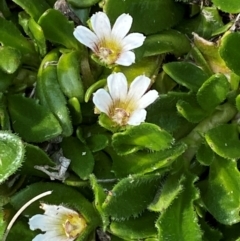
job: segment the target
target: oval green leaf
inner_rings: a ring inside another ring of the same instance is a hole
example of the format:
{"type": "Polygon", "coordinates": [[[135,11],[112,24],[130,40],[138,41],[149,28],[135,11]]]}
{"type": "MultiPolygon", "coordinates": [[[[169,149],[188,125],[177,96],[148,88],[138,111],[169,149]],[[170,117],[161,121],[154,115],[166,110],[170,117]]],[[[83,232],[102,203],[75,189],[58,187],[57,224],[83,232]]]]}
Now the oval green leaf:
{"type": "Polygon", "coordinates": [[[219,156],[215,155],[214,160],[210,167],[207,191],[203,190],[203,194],[202,197],[207,209],[214,217],[217,221],[221,223],[227,225],[231,225],[240,222],[240,218],[239,214],[240,210],[240,191],[240,174],[235,160],[227,160],[219,156]]]}
{"type": "Polygon", "coordinates": [[[224,101],[227,96],[228,91],[229,93],[229,87],[230,89],[229,83],[225,75],[221,74],[216,74],[212,76],[207,80],[206,80],[200,88],[197,93],[197,99],[199,104],[204,110],[208,111],[212,111],[220,104],[224,101]]]}
{"type": "Polygon", "coordinates": [[[18,136],[8,132],[2,131],[0,131],[0,183],[2,183],[19,168],[22,164],[24,157],[24,151],[25,153],[24,145],[22,141],[18,136]]]}
{"type": "Polygon", "coordinates": [[[51,112],[44,107],[36,103],[36,101],[29,98],[26,98],[20,95],[10,95],[8,98],[8,107],[13,127],[14,131],[18,133],[25,140],[31,142],[43,142],[51,139],[61,134],[62,129],[57,120],[51,112]]]}
{"type": "Polygon", "coordinates": [[[114,148],[119,155],[125,155],[136,152],[136,151],[147,148],[148,149],[154,151],[158,151],[163,150],[168,148],[172,145],[174,140],[172,136],[167,132],[159,127],[153,124],[147,123],[143,123],[141,124],[142,125],[129,127],[126,131],[119,133],[115,133],[112,137],[112,144],[114,148]]]}
{"type": "Polygon", "coordinates": [[[240,32],[232,32],[234,33],[229,33],[225,34],[221,40],[220,45],[219,51],[220,55],[225,62],[228,68],[229,68],[235,73],[238,75],[240,75],[240,70],[239,66],[240,58],[240,52],[235,50],[238,49],[238,48],[240,40],[240,32]]]}
{"type": "Polygon", "coordinates": [[[219,126],[218,126],[210,130],[205,134],[205,138],[208,144],[214,152],[223,157],[229,159],[236,159],[240,158],[240,148],[239,150],[240,143],[238,130],[236,125],[232,124],[224,124],[219,126]]]}
{"type": "Polygon", "coordinates": [[[172,63],[168,63],[163,66],[164,71],[175,81],[179,84],[184,86],[193,91],[197,91],[208,77],[208,74],[207,74],[201,69],[195,65],[187,62],[170,62],[172,63]]]}

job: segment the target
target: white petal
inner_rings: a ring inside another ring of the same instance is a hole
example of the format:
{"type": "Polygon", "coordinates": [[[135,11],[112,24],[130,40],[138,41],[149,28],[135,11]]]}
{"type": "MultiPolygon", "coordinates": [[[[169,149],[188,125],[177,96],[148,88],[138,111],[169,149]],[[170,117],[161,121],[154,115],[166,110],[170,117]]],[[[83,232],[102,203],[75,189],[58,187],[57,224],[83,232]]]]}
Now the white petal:
{"type": "Polygon", "coordinates": [[[61,205],[50,205],[43,203],[41,203],[41,208],[46,211],[43,213],[48,216],[50,216],[56,218],[58,216],[67,215],[71,214],[74,215],[78,215],[78,213],[71,209],[65,207],[61,205]]]}
{"type": "Polygon", "coordinates": [[[126,13],[122,14],[116,19],[115,25],[114,23],[112,30],[112,35],[119,39],[120,39],[124,38],[129,31],[131,27],[133,18],[128,14],[124,14],[126,13]]]}
{"type": "Polygon", "coordinates": [[[105,13],[103,12],[97,12],[97,13],[92,15],[91,19],[90,19],[93,31],[95,32],[99,39],[110,36],[111,32],[111,27],[109,19],[105,13]]]}
{"type": "Polygon", "coordinates": [[[146,37],[142,34],[138,33],[132,33],[128,35],[123,39],[122,43],[123,41],[123,47],[124,51],[128,51],[139,47],[142,46],[144,41],[146,37]]]}
{"type": "Polygon", "coordinates": [[[148,91],[145,95],[144,94],[141,98],[138,103],[138,108],[140,109],[144,109],[155,101],[158,97],[159,96],[157,91],[155,90],[150,90],[152,91],[148,91]]]}
{"type": "Polygon", "coordinates": [[[94,51],[95,47],[98,42],[98,39],[96,35],[91,31],[87,28],[83,26],[80,26],[76,27],[73,33],[73,34],[77,40],[88,47],[94,51]]]}
{"type": "Polygon", "coordinates": [[[93,95],[93,102],[99,111],[103,112],[108,115],[110,106],[112,105],[112,100],[109,94],[106,90],[102,89],[97,90],[93,95]]]}
{"type": "Polygon", "coordinates": [[[51,217],[43,215],[37,214],[38,215],[34,215],[29,221],[29,225],[31,230],[34,230],[39,229],[43,231],[54,230],[56,229],[57,230],[61,228],[62,223],[57,221],[56,218],[51,217]]]}
{"type": "Polygon", "coordinates": [[[131,51],[126,51],[128,52],[123,52],[115,62],[116,64],[124,66],[129,66],[135,62],[135,54],[131,51]]]}
{"type": "Polygon", "coordinates": [[[140,125],[140,123],[144,122],[146,118],[146,115],[147,113],[145,109],[139,109],[135,111],[131,114],[131,115],[128,121],[129,126],[130,125],[135,125],[133,126],[140,125]]]}
{"type": "Polygon", "coordinates": [[[112,73],[107,79],[108,86],[109,92],[114,102],[114,100],[116,100],[125,101],[125,100],[127,96],[128,87],[128,83],[126,78],[124,74],[122,73],[112,73]]]}
{"type": "Polygon", "coordinates": [[[128,95],[128,99],[129,101],[138,102],[140,98],[141,98],[148,88],[150,84],[151,80],[147,77],[143,75],[136,77],[131,84],[129,90],[128,95]]]}

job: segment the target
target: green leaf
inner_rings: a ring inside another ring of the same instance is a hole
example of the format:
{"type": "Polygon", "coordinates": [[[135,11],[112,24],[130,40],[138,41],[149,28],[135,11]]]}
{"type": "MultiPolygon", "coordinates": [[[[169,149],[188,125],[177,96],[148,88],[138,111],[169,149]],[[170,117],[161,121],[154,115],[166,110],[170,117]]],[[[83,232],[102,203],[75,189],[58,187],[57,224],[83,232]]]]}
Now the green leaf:
{"type": "Polygon", "coordinates": [[[73,137],[67,137],[69,138],[64,138],[61,144],[63,151],[64,156],[70,159],[71,161],[70,167],[78,176],[84,180],[88,179],[90,174],[92,173],[94,165],[94,158],[89,148],[79,141],[77,138],[73,137]]]}
{"type": "Polygon", "coordinates": [[[172,27],[178,23],[183,17],[185,10],[184,5],[177,3],[172,0],[150,0],[152,1],[144,0],[141,1],[137,0],[129,0],[121,1],[111,0],[107,0],[103,6],[104,10],[109,17],[112,23],[116,20],[117,17],[123,13],[129,13],[133,18],[133,22],[131,30],[133,32],[139,32],[143,33],[147,35],[159,32],[163,30],[168,29],[172,27]],[[152,16],[148,18],[143,18],[143,16],[152,16]],[[161,14],[158,13],[161,12],[161,14]]]}
{"type": "Polygon", "coordinates": [[[73,129],[68,109],[66,105],[67,103],[65,97],[62,92],[59,85],[57,77],[57,69],[56,64],[58,60],[59,56],[58,50],[54,49],[45,56],[39,68],[36,89],[37,96],[40,100],[40,104],[41,104],[50,110],[58,120],[62,128],[62,132],[63,136],[69,136],[73,133],[73,129]]]}
{"type": "Polygon", "coordinates": [[[144,211],[152,200],[159,185],[160,180],[162,176],[156,175],[133,175],[119,181],[109,193],[103,205],[103,209],[104,213],[114,219],[124,219],[128,218],[132,216],[137,216],[144,211]]]}
{"type": "Polygon", "coordinates": [[[95,4],[101,1],[99,0],[80,0],[82,1],[76,0],[68,0],[68,4],[69,2],[73,7],[80,8],[85,8],[90,7],[95,4]]]}
{"type": "Polygon", "coordinates": [[[223,36],[220,43],[219,51],[220,55],[225,62],[228,68],[238,75],[240,75],[239,63],[240,59],[240,52],[235,50],[238,48],[240,39],[240,33],[238,32],[236,32],[230,33],[229,32],[223,36]]]}
{"type": "Polygon", "coordinates": [[[35,21],[34,19],[30,18],[28,22],[28,27],[30,31],[30,37],[34,40],[36,47],[37,50],[41,56],[45,56],[47,52],[47,49],[45,37],[42,29],[35,21]]]}
{"type": "Polygon", "coordinates": [[[203,239],[201,238],[202,234],[200,228],[197,222],[197,215],[195,212],[193,203],[199,196],[198,190],[194,186],[194,182],[196,181],[196,177],[189,173],[184,174],[186,177],[182,183],[184,185],[184,189],[166,210],[160,214],[160,216],[156,224],[159,231],[159,241],[174,241],[178,240],[185,241],[193,240],[196,241],[200,241],[203,239]]]}
{"type": "Polygon", "coordinates": [[[164,168],[168,167],[175,161],[177,157],[184,153],[187,147],[183,144],[178,144],[169,149],[153,153],[145,151],[139,151],[135,153],[127,155],[121,156],[117,155],[116,152],[108,150],[113,160],[113,165],[112,169],[117,177],[122,177],[126,176],[130,174],[143,174],[153,172],[159,170],[161,172],[164,168]]]}
{"type": "Polygon", "coordinates": [[[239,147],[240,143],[238,130],[236,125],[232,124],[224,124],[216,127],[210,130],[205,134],[205,138],[209,146],[210,146],[213,151],[222,157],[229,159],[236,159],[240,158],[240,151],[239,147]]]}
{"type": "Polygon", "coordinates": [[[179,100],[176,106],[179,113],[190,122],[194,123],[198,123],[207,116],[208,113],[207,113],[203,110],[202,109],[196,101],[197,100],[193,100],[192,102],[185,101],[183,100],[179,100]]]}
{"type": "Polygon", "coordinates": [[[206,7],[202,6],[201,9],[200,13],[191,18],[186,18],[176,27],[179,31],[192,37],[192,33],[196,33],[204,38],[208,39],[212,37],[213,32],[217,30],[221,27],[223,26],[222,16],[220,15],[218,10],[214,7],[206,7]]]}
{"type": "Polygon", "coordinates": [[[96,152],[101,150],[108,146],[109,141],[107,136],[102,134],[98,134],[91,136],[86,139],[86,142],[88,146],[92,152],[96,152]]]}
{"type": "Polygon", "coordinates": [[[141,125],[137,126],[132,126],[127,129],[123,132],[119,133],[115,133],[112,137],[112,144],[116,152],[120,155],[125,155],[136,152],[136,151],[144,149],[148,149],[154,151],[158,151],[163,150],[168,148],[172,145],[174,140],[170,134],[164,130],[153,124],[147,123],[142,123],[141,125]]]}
{"type": "Polygon", "coordinates": [[[15,74],[8,74],[4,72],[1,69],[0,72],[0,92],[4,93],[12,83],[15,76],[15,74]]]}
{"type": "Polygon", "coordinates": [[[174,175],[169,175],[165,181],[162,185],[155,197],[153,201],[148,207],[149,210],[162,213],[163,212],[169,207],[172,203],[181,193],[184,189],[184,186],[185,176],[181,175],[183,176],[179,177],[179,174],[172,174],[174,175]]]}
{"type": "Polygon", "coordinates": [[[213,110],[226,99],[227,95],[229,91],[229,83],[225,75],[221,74],[215,74],[205,81],[198,91],[197,94],[197,98],[198,102],[203,109],[207,111],[211,111],[213,110]]]}
{"type": "Polygon", "coordinates": [[[240,11],[240,3],[239,1],[231,0],[212,0],[213,4],[218,8],[223,11],[229,13],[239,13],[240,11]]]}
{"type": "Polygon", "coordinates": [[[176,105],[179,100],[183,100],[190,101],[192,100],[192,96],[187,93],[181,92],[170,92],[169,94],[163,95],[147,108],[147,115],[146,122],[149,122],[157,125],[164,129],[170,133],[173,133],[174,139],[178,139],[185,136],[186,135],[194,128],[195,124],[190,123],[184,118],[176,111],[176,105]],[[158,114],[161,113],[160,115],[158,114]]]}
{"type": "Polygon", "coordinates": [[[143,55],[146,57],[149,56],[157,55],[167,53],[171,53],[177,56],[180,56],[188,52],[189,52],[191,46],[189,40],[186,36],[179,32],[175,30],[169,29],[171,30],[167,30],[163,31],[159,34],[151,35],[146,38],[144,42],[142,47],[137,50],[138,51],[144,51],[143,55]]]}
{"type": "Polygon", "coordinates": [[[152,212],[144,212],[140,217],[136,218],[132,218],[132,217],[127,220],[118,222],[119,221],[115,221],[111,222],[110,227],[111,233],[115,234],[115,235],[124,239],[131,240],[138,240],[143,239],[157,235],[157,230],[154,224],[157,218],[157,214],[152,212]]]}
{"type": "Polygon", "coordinates": [[[3,18],[0,18],[0,27],[1,25],[0,32],[0,43],[4,46],[8,46],[13,48],[21,52],[22,56],[22,62],[26,64],[31,66],[35,66],[37,67],[39,63],[39,59],[37,54],[32,43],[27,40],[21,33],[17,27],[11,22],[3,18]]]}
{"type": "Polygon", "coordinates": [[[107,195],[102,186],[98,184],[96,179],[94,175],[92,174],[91,173],[89,180],[90,178],[90,183],[94,194],[95,200],[94,198],[94,203],[97,210],[101,216],[104,228],[105,226],[106,228],[109,224],[109,221],[107,217],[107,215],[106,217],[102,208],[102,204],[104,203],[104,199],[105,200],[107,195]]]}
{"type": "Polygon", "coordinates": [[[25,203],[41,193],[52,190],[52,194],[44,197],[30,205],[27,209],[24,210],[23,215],[32,216],[43,212],[39,209],[39,202],[43,202],[48,204],[61,205],[74,209],[80,213],[87,222],[87,226],[86,228],[76,241],[84,241],[95,228],[100,225],[100,218],[98,214],[95,210],[92,204],[78,191],[72,188],[62,184],[56,183],[39,182],[30,185],[23,189],[12,197],[10,202],[16,210],[19,210],[25,203]]]}
{"type": "Polygon", "coordinates": [[[80,77],[79,52],[75,51],[71,51],[73,52],[62,54],[58,62],[57,69],[58,80],[61,88],[64,94],[69,98],[77,97],[76,98],[80,101],[78,102],[83,102],[84,96],[84,89],[82,81],[80,77]]]}
{"type": "Polygon", "coordinates": [[[175,81],[179,84],[184,86],[193,91],[197,91],[208,77],[208,76],[205,72],[195,65],[191,63],[185,62],[170,62],[172,63],[168,63],[163,66],[164,71],[175,81]]]}
{"type": "Polygon", "coordinates": [[[23,143],[19,137],[11,133],[3,131],[0,131],[0,183],[4,182],[7,178],[15,172],[17,171],[17,170],[22,164],[24,157],[24,153],[25,151],[23,143]]]}
{"type": "Polygon", "coordinates": [[[3,47],[0,47],[0,69],[1,69],[5,72],[9,74],[11,74],[15,72],[17,70],[21,63],[21,53],[16,49],[9,47],[5,46],[1,46],[3,47]]]}
{"type": "Polygon", "coordinates": [[[35,1],[29,0],[13,0],[13,2],[14,2],[21,7],[36,21],[38,21],[39,17],[50,7],[45,0],[33,0],[35,1]]]}
{"type": "Polygon", "coordinates": [[[240,210],[240,181],[240,175],[239,171],[237,167],[237,162],[234,160],[227,160],[219,156],[215,155],[214,160],[210,166],[207,190],[203,190],[202,198],[207,209],[214,217],[217,221],[221,223],[227,225],[231,225],[240,222],[240,218],[239,214],[240,210]]]}
{"type": "Polygon", "coordinates": [[[211,68],[211,75],[214,73],[218,73],[229,74],[230,70],[229,69],[226,65],[224,61],[221,57],[219,53],[219,44],[214,43],[216,42],[209,41],[201,37],[196,34],[194,34],[194,44],[198,50],[202,55],[205,61],[207,62],[208,68],[211,68]]]}
{"type": "Polygon", "coordinates": [[[30,99],[31,98],[26,98],[20,95],[8,95],[8,107],[13,127],[14,131],[18,133],[25,140],[31,142],[43,142],[51,139],[61,134],[62,130],[57,120],[52,113],[41,105],[37,104],[36,100],[30,99]]]}
{"type": "Polygon", "coordinates": [[[44,166],[46,165],[50,167],[55,167],[56,165],[42,149],[37,146],[32,145],[28,143],[25,143],[25,151],[26,151],[25,155],[24,162],[20,170],[20,173],[26,175],[44,177],[48,177],[48,175],[34,168],[36,165],[40,166],[44,166]]]}
{"type": "Polygon", "coordinates": [[[74,36],[73,37],[74,25],[73,23],[68,21],[66,17],[59,11],[54,9],[49,9],[41,16],[38,22],[39,24],[42,28],[46,39],[54,43],[60,44],[70,49],[78,49],[78,43],[74,36]],[[53,24],[48,24],[50,23],[55,23],[53,24]]]}
{"type": "Polygon", "coordinates": [[[210,166],[213,161],[214,157],[214,153],[211,148],[207,144],[203,143],[199,148],[197,151],[196,155],[197,161],[201,164],[205,166],[210,166]]]}

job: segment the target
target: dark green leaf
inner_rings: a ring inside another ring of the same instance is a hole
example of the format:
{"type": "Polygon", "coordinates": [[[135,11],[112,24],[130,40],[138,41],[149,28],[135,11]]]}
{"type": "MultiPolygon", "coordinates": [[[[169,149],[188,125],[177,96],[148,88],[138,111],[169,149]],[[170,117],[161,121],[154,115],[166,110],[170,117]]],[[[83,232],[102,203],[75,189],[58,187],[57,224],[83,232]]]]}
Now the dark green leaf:
{"type": "Polygon", "coordinates": [[[73,23],[68,21],[67,19],[61,12],[54,9],[49,9],[41,16],[38,22],[39,24],[42,28],[46,39],[52,42],[63,45],[68,48],[72,49],[78,49],[78,43],[76,39],[75,39],[73,35],[74,27],[73,23]],[[50,23],[55,23],[53,24],[48,24],[50,23]]]}
{"type": "Polygon", "coordinates": [[[240,39],[240,33],[238,32],[235,32],[231,33],[227,33],[226,36],[225,34],[221,40],[219,51],[220,54],[223,59],[228,67],[229,68],[238,75],[240,75],[239,60],[240,62],[240,52],[235,50],[238,48],[240,39]]]}
{"type": "Polygon", "coordinates": [[[136,240],[143,239],[157,235],[157,230],[154,225],[157,218],[157,214],[152,212],[144,212],[140,217],[136,218],[130,218],[127,220],[120,222],[115,221],[111,222],[110,228],[111,232],[112,233],[124,239],[131,240],[136,240]]]}
{"type": "Polygon", "coordinates": [[[73,137],[67,137],[69,138],[64,138],[61,144],[63,151],[64,156],[70,159],[72,161],[71,162],[70,166],[75,173],[81,178],[85,180],[86,179],[88,179],[89,175],[92,173],[94,165],[94,158],[89,148],[79,141],[77,138],[73,137]]]}
{"type": "Polygon", "coordinates": [[[182,183],[184,185],[184,189],[166,210],[162,213],[161,213],[156,225],[159,231],[159,240],[164,241],[174,241],[179,240],[184,241],[188,241],[192,240],[197,241],[202,241],[202,234],[199,226],[197,222],[197,215],[195,212],[193,203],[199,196],[198,190],[194,186],[194,182],[196,181],[196,177],[189,173],[184,174],[186,177],[182,183]]]}
{"type": "Polygon", "coordinates": [[[153,124],[147,123],[142,123],[141,125],[137,126],[132,126],[127,129],[123,132],[119,133],[115,133],[112,137],[112,144],[116,152],[120,155],[124,155],[136,152],[137,151],[142,149],[146,149],[146,148],[153,151],[158,151],[170,148],[174,141],[172,137],[169,133],[164,130],[153,124]]]}
{"type": "Polygon", "coordinates": [[[179,84],[184,86],[193,91],[197,91],[204,82],[208,77],[208,76],[205,72],[195,65],[187,62],[170,62],[172,63],[168,63],[163,66],[164,71],[175,81],[179,84]]]}
{"type": "Polygon", "coordinates": [[[39,17],[50,7],[45,0],[33,0],[35,1],[29,0],[13,0],[14,2],[20,6],[36,21],[38,21],[39,17]]]}
{"type": "Polygon", "coordinates": [[[110,18],[112,24],[120,14],[125,13],[129,13],[133,18],[133,23],[131,31],[136,32],[141,32],[145,34],[151,34],[159,32],[163,30],[168,29],[175,25],[182,19],[185,12],[184,5],[177,3],[172,0],[150,0],[152,1],[144,0],[141,1],[137,0],[129,0],[121,1],[111,0],[107,0],[104,5],[104,10],[110,18]],[[150,17],[142,17],[144,16],[152,16],[150,17]]]}
{"type": "Polygon", "coordinates": [[[179,156],[186,150],[186,146],[183,144],[179,144],[169,149],[153,153],[145,151],[139,151],[135,153],[127,155],[121,156],[117,155],[115,151],[109,151],[110,154],[113,160],[113,171],[117,177],[122,177],[126,176],[130,174],[143,174],[153,172],[158,170],[160,171],[166,171],[165,168],[169,167],[176,159],[179,156]]]}
{"type": "Polygon", "coordinates": [[[71,51],[73,52],[62,54],[58,62],[57,69],[58,80],[61,88],[64,94],[69,98],[77,97],[76,98],[80,101],[78,102],[83,102],[84,96],[84,89],[82,81],[80,77],[80,73],[79,52],[75,51],[71,51]]]}
{"type": "Polygon", "coordinates": [[[223,157],[229,159],[236,159],[240,158],[240,151],[239,147],[240,143],[238,130],[236,125],[232,124],[225,124],[216,127],[210,130],[205,134],[205,138],[208,144],[214,152],[223,157]]]}
{"type": "Polygon", "coordinates": [[[237,168],[237,164],[235,160],[227,160],[219,156],[215,155],[214,160],[210,166],[209,176],[207,190],[203,190],[202,189],[203,193],[202,197],[207,209],[214,217],[217,221],[221,223],[227,225],[231,225],[240,222],[240,215],[239,217],[240,207],[239,205],[240,201],[240,181],[240,174],[237,168]]]}
{"type": "Polygon", "coordinates": [[[24,140],[32,142],[42,142],[53,138],[61,134],[62,130],[57,120],[51,112],[42,106],[38,105],[36,101],[29,98],[26,98],[20,95],[10,95],[8,98],[8,106],[14,131],[18,133],[24,140]]]}
{"type": "Polygon", "coordinates": [[[119,181],[109,193],[103,205],[103,210],[106,215],[110,216],[114,219],[124,219],[128,218],[132,216],[137,216],[143,212],[147,207],[151,201],[152,201],[156,191],[158,189],[161,176],[157,175],[133,175],[119,181]]]}
{"type": "Polygon", "coordinates": [[[200,88],[197,93],[197,98],[198,102],[203,109],[207,111],[211,111],[215,109],[218,105],[224,101],[227,96],[227,94],[229,91],[229,83],[225,75],[221,74],[215,74],[203,83],[203,84],[200,88]]]}

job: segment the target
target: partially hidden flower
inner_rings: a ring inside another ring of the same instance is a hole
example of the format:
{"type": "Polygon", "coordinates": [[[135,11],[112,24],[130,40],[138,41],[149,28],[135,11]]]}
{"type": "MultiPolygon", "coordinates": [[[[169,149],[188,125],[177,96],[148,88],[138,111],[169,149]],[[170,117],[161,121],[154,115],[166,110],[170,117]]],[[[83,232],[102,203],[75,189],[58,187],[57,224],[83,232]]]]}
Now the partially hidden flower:
{"type": "Polygon", "coordinates": [[[39,229],[46,233],[42,234],[38,234],[32,241],[73,241],[82,233],[86,226],[86,222],[84,218],[79,214],[75,211],[60,205],[59,206],[55,205],[50,205],[42,203],[40,207],[45,211],[43,215],[41,214],[34,215],[29,221],[29,225],[31,230],[39,229]]]}
{"type": "Polygon", "coordinates": [[[150,86],[151,80],[147,77],[143,75],[136,77],[130,85],[129,88],[126,76],[122,73],[112,73],[107,79],[108,92],[104,89],[100,89],[95,92],[93,97],[93,101],[98,111],[105,113],[109,118],[119,126],[132,125],[138,125],[145,121],[147,113],[145,108],[152,103],[158,98],[158,92],[155,90],[151,90],[145,93],[150,86]]]}
{"type": "Polygon", "coordinates": [[[116,64],[126,66],[128,66],[135,62],[135,54],[130,50],[140,47],[143,43],[145,39],[145,35],[138,33],[132,33],[127,35],[131,27],[133,19],[129,14],[123,14],[118,17],[111,30],[111,25],[109,19],[105,13],[101,12],[98,12],[90,18],[90,20],[92,31],[87,28],[83,26],[77,26],[73,33],[76,39],[83,44],[90,48],[101,62],[106,65],[112,65],[116,64]]]}

